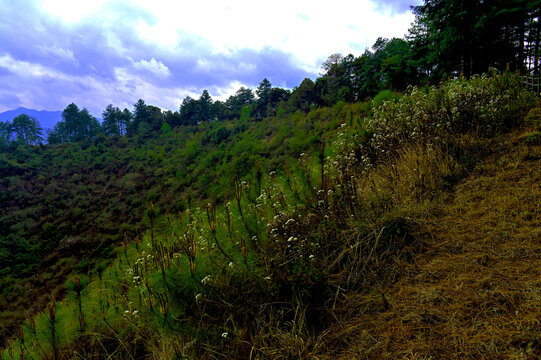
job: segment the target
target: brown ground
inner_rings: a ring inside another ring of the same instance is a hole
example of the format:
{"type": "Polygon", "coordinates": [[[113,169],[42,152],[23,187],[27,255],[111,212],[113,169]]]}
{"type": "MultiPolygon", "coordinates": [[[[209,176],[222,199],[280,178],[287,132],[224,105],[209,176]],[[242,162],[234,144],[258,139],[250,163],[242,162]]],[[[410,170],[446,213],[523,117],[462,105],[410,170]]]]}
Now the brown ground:
{"type": "Polygon", "coordinates": [[[530,128],[516,131],[504,137],[498,151],[476,167],[473,173],[457,186],[435,215],[423,223],[425,249],[391,287],[377,290],[350,298],[348,302],[356,311],[341,328],[334,331],[332,337],[342,343],[347,350],[333,357],[340,359],[498,359],[502,358],[523,359],[541,359],[541,142],[528,137],[534,130],[530,128]]]}

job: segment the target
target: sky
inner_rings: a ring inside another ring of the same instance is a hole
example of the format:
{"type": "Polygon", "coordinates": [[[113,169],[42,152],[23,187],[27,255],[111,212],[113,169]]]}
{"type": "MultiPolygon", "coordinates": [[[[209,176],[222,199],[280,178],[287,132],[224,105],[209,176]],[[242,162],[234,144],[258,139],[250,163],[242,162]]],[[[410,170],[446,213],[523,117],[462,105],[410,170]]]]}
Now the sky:
{"type": "Polygon", "coordinates": [[[203,90],[207,89],[214,100],[225,100],[242,86],[254,89],[265,77],[275,86],[293,89],[306,77],[315,80],[319,75],[321,65],[329,55],[336,53],[360,55],[379,38],[404,37],[414,19],[409,5],[419,5],[421,0],[336,0],[330,1],[296,0],[257,1],[253,0],[208,0],[204,1],[166,0],[34,0],[0,0],[0,112],[21,107],[43,110],[62,110],[71,102],[99,117],[108,104],[131,109],[138,98],[163,109],[176,110],[186,95],[198,99],[203,90]]]}

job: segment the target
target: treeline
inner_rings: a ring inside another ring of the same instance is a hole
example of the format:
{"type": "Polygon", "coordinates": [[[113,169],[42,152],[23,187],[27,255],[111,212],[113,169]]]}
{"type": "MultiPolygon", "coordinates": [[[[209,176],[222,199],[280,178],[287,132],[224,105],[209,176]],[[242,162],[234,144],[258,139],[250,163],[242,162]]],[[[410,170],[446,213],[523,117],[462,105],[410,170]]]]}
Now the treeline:
{"type": "Polygon", "coordinates": [[[445,74],[453,76],[461,73],[467,76],[486,72],[490,66],[502,71],[509,65],[510,69],[522,72],[540,72],[540,54],[539,50],[540,30],[541,0],[431,0],[422,5],[413,8],[416,20],[407,37],[412,50],[411,64],[419,70],[421,76],[430,79],[437,79],[445,74]]]}

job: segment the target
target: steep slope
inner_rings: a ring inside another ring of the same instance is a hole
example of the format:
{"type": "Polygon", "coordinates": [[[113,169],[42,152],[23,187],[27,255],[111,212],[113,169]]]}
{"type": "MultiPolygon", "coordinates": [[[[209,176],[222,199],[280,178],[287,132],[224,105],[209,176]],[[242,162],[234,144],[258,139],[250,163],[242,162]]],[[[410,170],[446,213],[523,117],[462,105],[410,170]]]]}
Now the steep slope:
{"type": "MultiPolygon", "coordinates": [[[[230,196],[201,205],[187,197],[186,208],[160,214],[157,196],[149,197],[143,221],[149,229],[108,250],[113,259],[106,268],[99,262],[68,278],[62,297],[51,297],[44,312],[27,313],[27,321],[8,330],[2,359],[25,358],[203,358],[297,359],[302,358],[386,358],[497,357],[524,352],[534,356],[540,339],[535,325],[507,335],[504,327],[529,308],[535,316],[538,303],[535,285],[518,283],[530,291],[509,294],[504,285],[521,279],[503,279],[483,272],[501,262],[505,272],[507,257],[498,258],[498,250],[515,261],[512,243],[498,237],[512,235],[524,240],[525,249],[535,248],[538,223],[539,173],[523,169],[539,169],[539,127],[526,133],[515,130],[534,103],[531,95],[520,89],[520,78],[507,74],[500,76],[453,80],[436,87],[412,89],[399,100],[386,103],[360,122],[344,123],[309,149],[298,162],[278,173],[265,166],[243,179],[233,171],[230,196]],[[506,180],[519,177],[531,180],[513,185],[525,192],[506,193],[506,180]],[[502,331],[500,341],[493,341],[495,325],[502,331]],[[498,183],[502,189],[493,202],[498,183]],[[515,214],[508,223],[505,212],[515,214]]],[[[166,163],[160,163],[156,178],[166,178],[166,163]]],[[[526,266],[533,269],[538,254],[535,249],[526,266]]],[[[184,162],[173,156],[173,170],[184,162]]],[[[331,123],[339,124],[345,117],[336,115],[331,123]]]]}
{"type": "Polygon", "coordinates": [[[522,129],[503,137],[500,145],[488,159],[477,165],[472,174],[458,185],[439,208],[436,215],[426,220],[420,231],[423,235],[425,251],[417,256],[398,282],[390,287],[376,290],[350,299],[349,304],[358,311],[351,317],[349,323],[336,332],[336,338],[346,342],[348,350],[342,353],[340,359],[406,358],[410,359],[503,358],[535,359],[541,356],[541,228],[541,149],[538,130],[522,129]]]}

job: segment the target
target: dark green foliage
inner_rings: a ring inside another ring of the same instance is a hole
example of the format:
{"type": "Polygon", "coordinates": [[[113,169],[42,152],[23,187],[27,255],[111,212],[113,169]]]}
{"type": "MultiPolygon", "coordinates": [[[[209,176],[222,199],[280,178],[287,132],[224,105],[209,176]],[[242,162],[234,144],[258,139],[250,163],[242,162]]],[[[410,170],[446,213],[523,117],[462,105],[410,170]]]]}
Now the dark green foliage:
{"type": "Polygon", "coordinates": [[[218,144],[224,141],[229,139],[230,134],[230,130],[226,127],[224,126],[220,126],[220,127],[214,130],[209,134],[207,135],[206,140],[211,142],[215,144],[218,144]]]}
{"type": "Polygon", "coordinates": [[[271,92],[272,86],[269,80],[265,78],[260,83],[256,90],[256,94],[258,98],[256,105],[256,118],[261,119],[267,117],[267,107],[269,103],[270,105],[271,99],[271,92]]]}
{"type": "Polygon", "coordinates": [[[147,122],[147,118],[149,117],[149,113],[147,110],[147,106],[144,101],[145,100],[140,99],[134,104],[133,119],[130,125],[129,132],[132,136],[133,135],[138,133],[140,125],[147,122]]]}
{"type": "Polygon", "coordinates": [[[103,131],[108,135],[113,136],[118,136],[126,134],[131,125],[132,113],[127,109],[121,110],[117,107],[113,107],[113,105],[109,104],[102,114],[103,121],[102,124],[103,131]]]}
{"type": "Polygon", "coordinates": [[[386,101],[394,101],[396,98],[396,94],[394,93],[390,90],[382,90],[374,97],[373,102],[374,107],[377,108],[381,106],[386,101]]]}
{"type": "Polygon", "coordinates": [[[13,119],[11,123],[8,121],[4,122],[0,122],[0,149],[6,149],[12,143],[37,144],[43,141],[43,130],[36,119],[25,114],[20,114],[13,119]]]}
{"type": "Polygon", "coordinates": [[[410,45],[405,40],[394,38],[390,40],[378,38],[372,47],[372,51],[366,50],[362,56],[356,58],[351,54],[345,57],[339,54],[331,55],[323,65],[324,75],[316,80],[314,91],[315,100],[318,105],[332,105],[339,101],[350,102],[363,100],[374,96],[383,89],[402,90],[416,81],[416,69],[412,67],[409,61],[411,54],[410,45]]]}
{"type": "Polygon", "coordinates": [[[56,124],[53,130],[48,135],[48,142],[52,144],[56,144],[64,142],[79,142],[88,139],[94,138],[100,131],[101,127],[96,118],[89,114],[88,110],[84,108],[81,111],[73,102],[64,109],[62,116],[63,120],[56,124]]]}
{"type": "Polygon", "coordinates": [[[130,135],[137,135],[138,141],[149,138],[160,131],[164,122],[164,118],[161,109],[151,105],[147,105],[141,98],[134,105],[133,119],[130,125],[130,135]]]}
{"type": "Polygon", "coordinates": [[[293,112],[293,111],[300,110],[306,112],[310,111],[310,107],[314,102],[315,98],[314,89],[315,85],[313,81],[309,78],[305,78],[298,87],[294,88],[288,101],[288,109],[293,112]]]}
{"type": "Polygon", "coordinates": [[[243,113],[245,109],[248,109],[246,117],[249,117],[251,111],[250,107],[255,103],[255,97],[251,89],[241,87],[236,93],[228,98],[225,103],[226,110],[224,112],[224,119],[241,118],[243,113]]]}
{"type": "Polygon", "coordinates": [[[539,54],[540,26],[538,18],[541,11],[541,2],[524,0],[504,1],[460,1],[438,0],[425,2],[425,4],[415,7],[416,21],[409,36],[414,53],[410,63],[417,67],[420,73],[426,75],[429,79],[438,80],[445,74],[453,76],[461,73],[468,76],[488,71],[490,65],[501,71],[505,70],[508,63],[512,70],[539,72],[539,54]]]}
{"type": "Polygon", "coordinates": [[[43,140],[42,136],[42,129],[40,125],[36,119],[29,116],[25,114],[21,114],[14,118],[12,122],[12,130],[15,134],[16,139],[20,140],[27,144],[36,144],[43,140]]]}
{"type": "Polygon", "coordinates": [[[183,101],[180,108],[180,115],[179,119],[181,125],[196,125],[199,120],[198,118],[199,116],[198,102],[190,97],[188,95],[183,101]]]}
{"type": "Polygon", "coordinates": [[[164,120],[170,127],[174,127],[182,125],[182,123],[180,113],[176,112],[173,112],[169,110],[164,112],[164,120]]]}
{"type": "Polygon", "coordinates": [[[207,90],[204,90],[201,95],[198,101],[198,111],[199,121],[213,121],[215,117],[213,103],[212,99],[207,90]]]}
{"type": "MultiPolygon", "coordinates": [[[[14,151],[0,154],[7,160],[5,172],[14,171],[0,182],[4,205],[0,218],[0,245],[2,310],[18,310],[30,306],[22,300],[43,293],[62,295],[67,287],[66,305],[50,305],[44,340],[50,355],[92,350],[86,355],[100,356],[113,353],[141,357],[175,352],[190,341],[190,357],[203,357],[216,351],[229,358],[248,357],[253,350],[264,354],[267,348],[254,337],[262,324],[272,324],[280,333],[295,325],[298,310],[305,314],[308,332],[318,334],[336,319],[328,309],[347,306],[342,300],[395,278],[402,264],[410,261],[419,244],[413,233],[417,224],[402,207],[401,196],[431,201],[436,190],[447,188],[446,183],[463,172],[447,165],[458,162],[467,169],[468,163],[459,157],[467,153],[458,140],[463,135],[490,136],[517,124],[529,104],[530,97],[520,90],[520,78],[509,73],[502,76],[459,79],[434,87],[412,89],[395,101],[386,101],[378,109],[371,109],[371,102],[352,104],[340,100],[332,107],[271,117],[259,122],[247,118],[248,108],[240,120],[202,122],[196,126],[172,128],[164,122],[158,132],[142,141],[138,137],[97,137],[92,141],[34,148],[23,144],[14,151]],[[410,160],[410,177],[401,178],[395,167],[410,160]],[[175,344],[172,349],[159,346],[163,339],[175,344]],[[69,278],[72,270],[87,274],[69,278]],[[91,345],[97,334],[105,339],[91,345]],[[433,159],[445,149],[450,154],[433,159]],[[64,334],[77,334],[67,342],[64,334]],[[404,153],[411,145],[415,151],[404,153]]],[[[374,102],[394,99],[394,93],[385,91],[374,102]]],[[[45,296],[35,305],[43,309],[49,297],[45,296]]],[[[40,336],[30,335],[24,341],[38,341],[40,336]]]]}
{"type": "MultiPolygon", "coordinates": [[[[317,143],[316,129],[302,116],[268,117],[265,122],[255,122],[250,116],[250,106],[245,106],[240,120],[204,122],[197,126],[168,127],[168,123],[162,122],[161,128],[151,135],[152,114],[159,115],[158,109],[139,102],[136,107],[140,130],[148,125],[148,136],[141,142],[142,133],[132,137],[120,136],[116,120],[107,125],[108,133],[114,128],[115,136],[98,135],[92,140],[39,147],[31,147],[24,144],[10,145],[9,149],[0,153],[0,200],[3,205],[0,209],[0,268],[5,280],[2,285],[3,296],[10,301],[0,305],[1,311],[27,307],[26,300],[46,291],[37,269],[46,268],[66,258],[72,259],[63,271],[56,274],[59,282],[72,268],[84,273],[96,267],[100,260],[111,256],[111,246],[134,237],[148,225],[141,221],[147,201],[154,201],[156,208],[173,213],[183,210],[188,206],[186,199],[188,190],[195,201],[214,200],[222,202],[231,189],[233,176],[239,175],[248,181],[255,181],[254,167],[257,163],[263,174],[282,168],[282,164],[293,163],[300,153],[312,151],[317,143]],[[13,288],[14,282],[38,283],[26,298],[13,288]]],[[[111,106],[106,111],[104,125],[125,113],[111,106]]]]}
{"type": "Polygon", "coordinates": [[[270,98],[266,108],[267,116],[276,116],[279,108],[280,107],[284,109],[291,94],[289,90],[284,89],[275,87],[271,89],[270,94],[270,98]]]}
{"type": "Polygon", "coordinates": [[[13,132],[11,123],[7,121],[5,122],[1,122],[0,120],[0,138],[3,142],[6,145],[12,138],[12,134],[13,132]]]}

